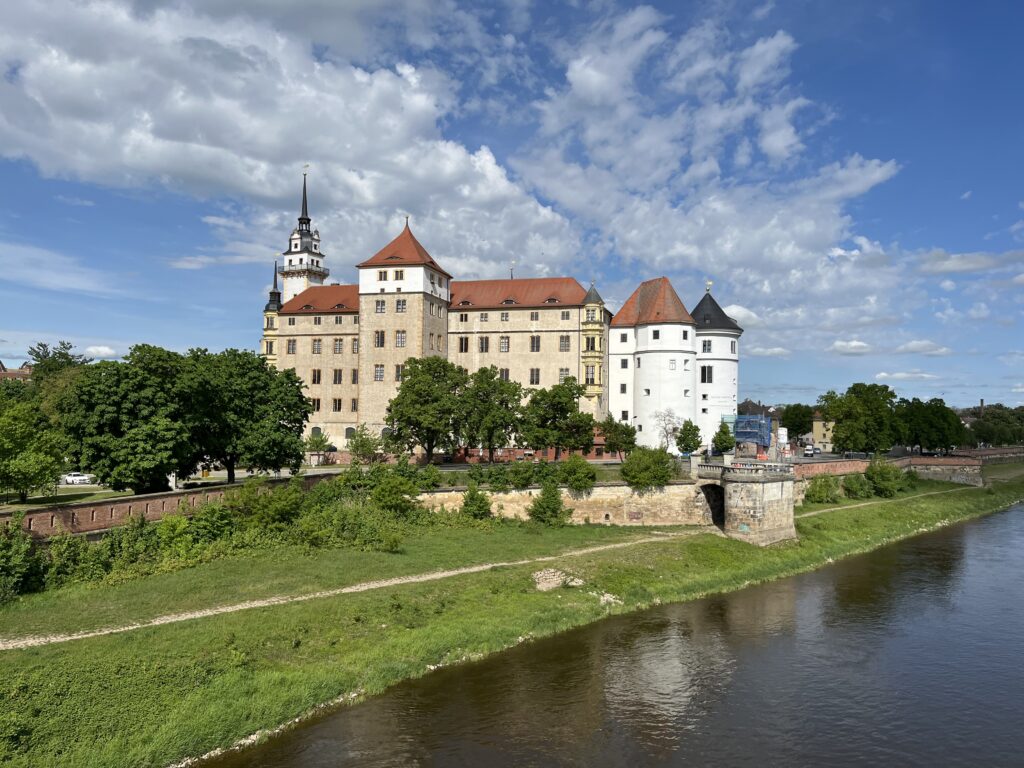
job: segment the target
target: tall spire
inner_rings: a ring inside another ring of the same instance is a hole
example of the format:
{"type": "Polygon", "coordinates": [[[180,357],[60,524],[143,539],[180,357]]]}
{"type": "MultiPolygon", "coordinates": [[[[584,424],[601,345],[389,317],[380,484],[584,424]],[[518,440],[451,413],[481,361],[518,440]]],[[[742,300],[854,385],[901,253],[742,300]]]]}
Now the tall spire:
{"type": "Polygon", "coordinates": [[[275,259],[274,265],[273,284],[272,291],[277,292],[278,290],[278,275],[277,262],[275,259]]]}
{"type": "Polygon", "coordinates": [[[306,172],[303,172],[302,204],[300,217],[298,218],[300,231],[308,231],[311,220],[308,214],[306,172]]]}
{"type": "Polygon", "coordinates": [[[274,268],[274,275],[272,288],[269,293],[268,302],[265,307],[265,311],[270,312],[275,312],[280,311],[282,304],[281,300],[282,296],[278,286],[278,272],[277,263],[275,259],[274,268]]]}

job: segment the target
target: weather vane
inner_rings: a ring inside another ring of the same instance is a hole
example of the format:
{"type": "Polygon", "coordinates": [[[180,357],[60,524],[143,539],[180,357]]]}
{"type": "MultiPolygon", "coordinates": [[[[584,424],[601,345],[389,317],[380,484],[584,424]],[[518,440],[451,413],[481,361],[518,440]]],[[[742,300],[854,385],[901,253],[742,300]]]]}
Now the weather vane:
{"type": "Polygon", "coordinates": [[[707,281],[706,279],[706,293],[710,293],[713,284],[712,280],[708,279],[707,281]]]}

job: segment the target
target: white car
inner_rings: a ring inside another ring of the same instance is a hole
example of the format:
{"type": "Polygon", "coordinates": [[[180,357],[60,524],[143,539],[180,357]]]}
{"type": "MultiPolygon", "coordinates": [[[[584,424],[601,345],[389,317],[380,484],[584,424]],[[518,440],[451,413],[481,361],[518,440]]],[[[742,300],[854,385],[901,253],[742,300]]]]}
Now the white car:
{"type": "Polygon", "coordinates": [[[80,472],[71,472],[64,475],[62,479],[64,484],[69,485],[90,484],[92,480],[90,476],[80,472]]]}
{"type": "Polygon", "coordinates": [[[803,457],[812,457],[815,455],[815,451],[814,446],[810,445],[804,446],[803,457]]]}

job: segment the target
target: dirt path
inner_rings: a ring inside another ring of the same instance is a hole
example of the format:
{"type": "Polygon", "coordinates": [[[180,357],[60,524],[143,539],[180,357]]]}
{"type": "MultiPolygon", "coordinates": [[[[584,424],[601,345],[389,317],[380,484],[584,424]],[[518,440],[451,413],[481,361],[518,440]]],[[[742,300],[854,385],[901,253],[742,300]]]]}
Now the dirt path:
{"type": "MultiPolygon", "coordinates": [[[[880,500],[874,500],[855,504],[833,507],[797,514],[793,515],[797,519],[809,517],[829,512],[847,510],[867,506],[905,501],[929,496],[959,492],[967,490],[975,489],[979,486],[967,486],[959,488],[929,492],[896,498],[880,500]]],[[[0,649],[2,649],[2,642],[0,642],[0,649]]]]}
{"type": "Polygon", "coordinates": [[[566,551],[558,554],[512,561],[486,563],[452,569],[372,581],[307,594],[277,596],[192,611],[163,615],[147,621],[118,626],[67,634],[40,635],[9,638],[0,638],[0,651],[15,650],[48,645],[127,632],[135,630],[259,608],[283,605],[407,584],[435,581],[467,574],[477,573],[499,567],[517,566],[549,562],[566,557],[578,556],[633,546],[714,531],[692,530],[684,532],[667,532],[653,534],[644,538],[566,551]]]}

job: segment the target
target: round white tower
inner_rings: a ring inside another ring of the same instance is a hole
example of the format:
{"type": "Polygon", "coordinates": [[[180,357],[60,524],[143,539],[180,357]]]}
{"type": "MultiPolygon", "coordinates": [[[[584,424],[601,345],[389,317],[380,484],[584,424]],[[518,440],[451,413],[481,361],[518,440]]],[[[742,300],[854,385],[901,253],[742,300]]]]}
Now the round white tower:
{"type": "Polygon", "coordinates": [[[711,285],[709,281],[705,294],[692,312],[696,328],[696,367],[695,376],[697,396],[696,411],[696,422],[701,431],[701,437],[705,445],[710,445],[713,437],[725,417],[735,416],[737,412],[738,382],[739,338],[743,332],[739,325],[723,311],[711,294],[711,285]]]}

